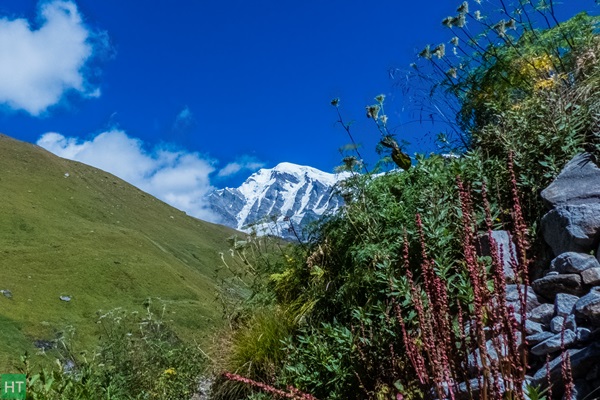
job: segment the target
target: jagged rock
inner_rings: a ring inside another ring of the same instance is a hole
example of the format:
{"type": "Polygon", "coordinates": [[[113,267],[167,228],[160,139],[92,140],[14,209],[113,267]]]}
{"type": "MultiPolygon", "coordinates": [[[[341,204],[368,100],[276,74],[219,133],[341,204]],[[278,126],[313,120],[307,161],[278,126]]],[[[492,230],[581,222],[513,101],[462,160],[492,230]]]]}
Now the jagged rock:
{"type": "MultiPolygon", "coordinates": [[[[515,282],[515,273],[512,266],[518,264],[516,247],[508,231],[500,230],[490,232],[493,240],[494,240],[497,253],[500,258],[503,268],[504,275],[507,282],[511,283],[515,282]]],[[[489,234],[485,233],[479,237],[479,244],[478,253],[482,256],[491,256],[492,252],[489,234]]]]}
{"type": "Polygon", "coordinates": [[[554,336],[554,333],[545,331],[540,333],[539,333],[528,336],[526,338],[528,345],[532,346],[542,342],[554,336]]]}
{"type": "Polygon", "coordinates": [[[572,252],[568,252],[558,255],[551,263],[551,269],[563,274],[576,273],[580,273],[591,268],[600,268],[600,264],[594,256],[589,254],[572,252]]]}
{"type": "Polygon", "coordinates": [[[543,326],[539,323],[527,319],[525,322],[525,331],[527,335],[532,335],[543,332],[544,331],[543,326]]]}
{"type": "MultiPolygon", "coordinates": [[[[510,350],[509,347],[509,342],[505,336],[500,336],[500,337],[486,341],[486,351],[488,360],[497,361],[501,359],[505,359],[508,355],[510,350]],[[498,350],[500,350],[500,355],[498,354],[498,350]]],[[[474,373],[478,372],[482,368],[480,350],[476,349],[473,353],[469,354],[468,359],[468,368],[469,372],[474,373]]],[[[521,332],[515,332],[516,347],[522,346],[522,337],[521,332]]]]}
{"type": "Polygon", "coordinates": [[[578,327],[576,331],[577,337],[577,341],[580,342],[584,342],[588,341],[591,337],[592,333],[590,329],[583,327],[578,327]]]}
{"type": "Polygon", "coordinates": [[[588,253],[598,247],[598,233],[600,230],[600,203],[592,204],[568,205],[559,206],[548,212],[542,219],[541,224],[544,239],[552,249],[553,253],[557,255],[567,252],[573,252],[588,253]]]}
{"type": "Polygon", "coordinates": [[[565,317],[573,313],[574,307],[579,298],[580,297],[569,294],[563,293],[557,293],[554,304],[554,315],[561,316],[565,317]]]}
{"type": "Polygon", "coordinates": [[[588,319],[593,325],[600,325],[600,287],[593,287],[587,295],[581,297],[575,306],[576,313],[581,317],[588,319]]]}
{"type": "Polygon", "coordinates": [[[550,325],[550,331],[555,334],[561,332],[562,330],[563,325],[565,322],[565,318],[562,316],[556,316],[551,320],[550,325]]]}
{"type": "Polygon", "coordinates": [[[551,247],[555,255],[571,251],[588,253],[598,247],[598,234],[600,227],[600,168],[592,161],[593,157],[587,152],[576,156],[570,161],[552,184],[542,191],[542,198],[549,207],[553,209],[542,218],[542,229],[545,240],[551,247]]]}
{"type": "Polygon", "coordinates": [[[582,279],[580,275],[576,274],[563,274],[559,275],[548,275],[533,282],[532,286],[536,293],[552,301],[555,301],[556,294],[561,293],[565,293],[575,295],[580,295],[584,294],[584,290],[582,286],[582,279]]]}
{"type": "Polygon", "coordinates": [[[600,182],[600,168],[595,164],[593,155],[586,153],[576,155],[571,161],[569,161],[565,166],[561,172],[553,182],[545,189],[541,192],[541,196],[545,203],[550,208],[566,204],[581,204],[600,203],[600,187],[597,182],[600,182]]]}
{"type": "Polygon", "coordinates": [[[556,333],[560,333],[564,329],[568,329],[573,331],[577,330],[576,329],[575,315],[571,315],[566,318],[562,316],[557,316],[553,318],[550,324],[550,328],[551,332],[556,333]]]}
{"type": "Polygon", "coordinates": [[[549,324],[555,313],[555,305],[549,303],[545,303],[531,310],[529,314],[529,320],[540,323],[544,325],[549,324]]]}
{"type": "MultiPolygon", "coordinates": [[[[514,308],[515,312],[520,314],[521,308],[521,301],[520,301],[518,285],[514,284],[506,285],[506,303],[514,308]]],[[[532,287],[527,287],[527,296],[525,308],[527,313],[537,307],[541,304],[539,299],[532,287]]],[[[526,288],[521,284],[521,292],[526,288]]]]}
{"type": "MultiPolygon", "coordinates": [[[[592,367],[600,363],[600,342],[595,342],[584,348],[580,349],[571,349],[567,350],[570,358],[572,375],[574,379],[585,377],[592,367]]],[[[550,362],[550,381],[554,383],[557,388],[563,384],[561,367],[562,365],[562,357],[559,356],[550,362]]],[[[536,373],[530,382],[534,385],[538,385],[544,388],[547,386],[546,368],[544,364],[536,373]]]]}
{"type": "MultiPolygon", "coordinates": [[[[457,400],[463,400],[474,399],[479,398],[481,390],[479,378],[474,378],[470,380],[469,379],[469,383],[463,382],[454,387],[454,398],[457,400]]],[[[501,391],[505,391],[505,383],[501,376],[499,377],[498,386],[501,391]]],[[[493,378],[490,378],[491,382],[489,383],[493,384],[494,380],[493,378]]]]}
{"type": "MultiPolygon", "coordinates": [[[[454,392],[454,400],[469,400],[482,398],[481,395],[481,385],[480,378],[472,378],[468,382],[463,382],[453,386],[454,392]]],[[[502,392],[512,392],[515,388],[514,382],[506,381],[500,376],[498,379],[498,388],[502,392]]],[[[528,376],[526,376],[522,384],[523,391],[527,394],[527,388],[532,378],[528,376]]],[[[488,394],[491,386],[495,386],[495,378],[491,376],[486,384],[488,392],[488,394]]],[[[445,400],[448,400],[450,397],[447,390],[447,385],[445,385],[446,395],[445,400]]],[[[437,393],[431,391],[431,397],[435,399],[437,398],[437,393]]],[[[488,398],[490,398],[489,393],[488,398]]]]}
{"type": "Polygon", "coordinates": [[[560,350],[563,344],[567,347],[568,346],[576,341],[576,333],[570,330],[564,330],[564,342],[563,339],[563,333],[558,333],[554,335],[550,338],[538,344],[531,349],[531,353],[540,356],[552,353],[560,350]]]}
{"type": "Polygon", "coordinates": [[[584,271],[580,274],[582,277],[583,283],[587,285],[594,286],[595,286],[600,284],[600,267],[598,268],[594,268],[588,269],[584,271]]]}

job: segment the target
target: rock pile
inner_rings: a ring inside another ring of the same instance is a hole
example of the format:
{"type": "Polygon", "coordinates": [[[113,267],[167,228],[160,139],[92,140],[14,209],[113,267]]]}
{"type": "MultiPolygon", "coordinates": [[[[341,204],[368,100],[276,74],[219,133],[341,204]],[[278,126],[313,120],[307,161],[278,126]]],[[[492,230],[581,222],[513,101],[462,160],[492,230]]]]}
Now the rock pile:
{"type": "Polygon", "coordinates": [[[552,184],[542,192],[542,198],[550,210],[542,219],[542,234],[555,256],[543,277],[534,281],[532,287],[541,304],[527,312],[527,342],[530,347],[532,365],[539,367],[529,382],[545,388],[548,383],[546,357],[550,358],[549,369],[554,395],[563,388],[562,366],[565,358],[563,351],[569,355],[574,383],[573,399],[600,398],[600,327],[600,253],[598,249],[600,242],[600,170],[590,154],[580,154],[570,161],[552,184]]]}

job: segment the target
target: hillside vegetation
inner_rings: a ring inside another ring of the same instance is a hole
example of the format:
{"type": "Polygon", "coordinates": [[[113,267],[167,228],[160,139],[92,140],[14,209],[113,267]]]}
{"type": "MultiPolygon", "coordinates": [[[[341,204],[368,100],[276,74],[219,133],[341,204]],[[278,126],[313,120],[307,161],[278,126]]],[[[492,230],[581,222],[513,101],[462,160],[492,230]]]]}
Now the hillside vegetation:
{"type": "Polygon", "coordinates": [[[202,341],[210,330],[220,323],[221,309],[215,301],[216,285],[213,271],[221,263],[219,253],[227,249],[226,238],[235,232],[228,228],[204,222],[186,215],[110,174],[92,167],[57,157],[39,147],[0,135],[0,244],[0,289],[10,291],[12,297],[0,296],[0,370],[6,371],[14,370],[14,365],[25,351],[35,354],[34,341],[53,341],[74,326],[75,332],[74,342],[81,348],[91,349],[97,338],[97,312],[120,307],[126,310],[141,310],[149,297],[158,310],[165,304],[164,320],[170,321],[178,334],[184,338],[202,341]],[[59,296],[70,296],[70,301],[62,301],[59,296]]]}

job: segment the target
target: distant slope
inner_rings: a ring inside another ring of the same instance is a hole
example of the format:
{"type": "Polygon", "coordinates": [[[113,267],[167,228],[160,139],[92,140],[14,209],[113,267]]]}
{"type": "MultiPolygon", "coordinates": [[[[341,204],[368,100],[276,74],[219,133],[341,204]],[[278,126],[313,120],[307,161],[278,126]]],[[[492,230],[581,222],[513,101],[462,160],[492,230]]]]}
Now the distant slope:
{"type": "Polygon", "coordinates": [[[291,221],[296,229],[305,227],[308,223],[313,222],[325,213],[337,210],[343,203],[342,197],[335,193],[333,189],[335,184],[346,177],[347,173],[339,174],[330,174],[311,167],[287,163],[281,163],[271,169],[262,169],[251,175],[239,188],[227,188],[214,191],[207,196],[212,211],[216,214],[221,216],[223,223],[236,229],[248,231],[254,229],[263,234],[271,234],[289,238],[295,237],[288,230],[291,221]]]}
{"type": "Polygon", "coordinates": [[[235,232],[231,229],[192,218],[108,173],[83,164],[60,158],[38,147],[0,135],[0,290],[10,290],[12,298],[0,295],[0,368],[12,361],[14,356],[25,350],[31,351],[35,339],[52,339],[69,324],[76,327],[84,344],[92,343],[96,310],[118,307],[138,310],[146,297],[160,298],[167,303],[167,319],[172,319],[183,336],[200,336],[217,323],[220,311],[215,301],[215,284],[212,277],[214,268],[220,263],[219,252],[227,249],[226,238],[235,232]],[[62,295],[73,298],[70,302],[60,301],[62,295]]]}

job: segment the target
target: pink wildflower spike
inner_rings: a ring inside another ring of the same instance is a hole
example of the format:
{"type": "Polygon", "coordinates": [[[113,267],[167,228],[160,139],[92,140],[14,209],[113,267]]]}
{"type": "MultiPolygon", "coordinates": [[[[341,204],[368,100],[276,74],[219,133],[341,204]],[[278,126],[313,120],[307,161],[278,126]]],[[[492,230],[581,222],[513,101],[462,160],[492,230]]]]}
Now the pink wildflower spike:
{"type": "Polygon", "coordinates": [[[296,400],[318,400],[317,398],[309,394],[303,392],[293,387],[288,387],[288,392],[278,389],[270,385],[261,382],[255,381],[249,378],[227,372],[223,373],[223,375],[226,379],[243,383],[260,389],[266,392],[282,398],[286,398],[296,400]]]}

